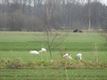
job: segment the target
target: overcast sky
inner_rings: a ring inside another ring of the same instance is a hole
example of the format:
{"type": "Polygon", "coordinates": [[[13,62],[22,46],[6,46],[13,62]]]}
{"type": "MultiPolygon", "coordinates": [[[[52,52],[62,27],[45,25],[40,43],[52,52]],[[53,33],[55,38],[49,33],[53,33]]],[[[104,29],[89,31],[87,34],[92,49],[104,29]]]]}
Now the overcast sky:
{"type": "MultiPolygon", "coordinates": [[[[107,5],[107,0],[97,0],[100,1],[102,3],[107,5]]],[[[2,0],[0,0],[0,4],[2,0]]],[[[85,1],[85,0],[84,0],[85,1]]],[[[87,1],[87,0],[86,1],[87,1]]]]}
{"type": "Polygon", "coordinates": [[[102,1],[102,3],[107,5],[107,0],[100,0],[101,3],[102,1]]]}

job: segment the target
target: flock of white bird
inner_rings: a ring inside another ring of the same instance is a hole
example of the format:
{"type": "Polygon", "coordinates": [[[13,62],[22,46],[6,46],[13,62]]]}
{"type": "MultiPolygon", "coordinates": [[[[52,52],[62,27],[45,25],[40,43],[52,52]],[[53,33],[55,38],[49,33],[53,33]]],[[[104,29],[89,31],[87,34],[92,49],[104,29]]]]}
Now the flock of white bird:
{"type": "MultiPolygon", "coordinates": [[[[66,53],[62,56],[66,59],[68,59],[72,60],[73,59],[71,55],[68,53],[66,53]]],[[[77,53],[76,56],[77,61],[78,60],[82,60],[82,54],[81,53],[77,53]]]]}
{"type": "MultiPolygon", "coordinates": [[[[45,48],[40,48],[42,49],[38,51],[36,50],[32,50],[31,49],[30,54],[34,55],[38,55],[42,53],[44,53],[48,50],[45,48]]],[[[69,53],[65,53],[63,56],[63,58],[71,60],[73,59],[71,55],[69,53]]],[[[77,53],[76,56],[77,61],[78,60],[82,60],[82,54],[81,53],[77,53]]]]}
{"type": "Polygon", "coordinates": [[[43,53],[47,51],[45,48],[40,48],[42,49],[38,51],[36,50],[32,50],[31,49],[30,54],[35,55],[40,55],[38,54],[43,53]]]}

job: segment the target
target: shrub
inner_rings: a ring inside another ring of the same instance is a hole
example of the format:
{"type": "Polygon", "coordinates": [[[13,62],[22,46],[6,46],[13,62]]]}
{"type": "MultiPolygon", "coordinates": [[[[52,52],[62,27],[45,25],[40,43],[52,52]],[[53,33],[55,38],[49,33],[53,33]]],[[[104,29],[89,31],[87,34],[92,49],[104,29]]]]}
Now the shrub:
{"type": "Polygon", "coordinates": [[[19,69],[24,67],[24,65],[23,61],[19,58],[18,59],[14,59],[9,62],[8,61],[7,68],[15,69],[19,69]]]}
{"type": "Polygon", "coordinates": [[[10,61],[10,59],[6,58],[1,58],[0,61],[0,68],[6,68],[7,65],[10,61]]]}

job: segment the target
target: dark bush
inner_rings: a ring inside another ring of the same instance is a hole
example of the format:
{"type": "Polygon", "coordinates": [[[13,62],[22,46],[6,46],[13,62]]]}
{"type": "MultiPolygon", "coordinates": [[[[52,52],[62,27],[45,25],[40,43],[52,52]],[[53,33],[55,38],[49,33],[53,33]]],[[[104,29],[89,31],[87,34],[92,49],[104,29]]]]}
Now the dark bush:
{"type": "Polygon", "coordinates": [[[78,29],[74,29],[73,32],[80,32],[80,33],[84,31],[78,29]]]}

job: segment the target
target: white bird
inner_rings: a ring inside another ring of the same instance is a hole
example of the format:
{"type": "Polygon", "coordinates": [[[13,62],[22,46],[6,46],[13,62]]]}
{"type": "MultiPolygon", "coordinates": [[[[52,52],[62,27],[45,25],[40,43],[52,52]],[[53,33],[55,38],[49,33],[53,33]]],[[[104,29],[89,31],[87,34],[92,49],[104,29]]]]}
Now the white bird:
{"type": "Polygon", "coordinates": [[[82,60],[82,54],[81,53],[77,53],[76,58],[77,56],[77,60],[82,60]]]}
{"type": "Polygon", "coordinates": [[[66,59],[72,59],[71,55],[70,55],[67,53],[66,53],[62,56],[66,59]]]}
{"type": "Polygon", "coordinates": [[[38,54],[48,51],[44,48],[40,48],[42,49],[40,51],[32,50],[31,49],[30,54],[35,55],[40,55],[38,54]]]}
{"type": "Polygon", "coordinates": [[[39,53],[39,52],[35,50],[31,50],[33,51],[30,51],[30,54],[34,55],[38,55],[39,53]]]}
{"type": "Polygon", "coordinates": [[[40,48],[42,49],[38,52],[42,53],[48,51],[44,48],[40,48]]]}
{"type": "Polygon", "coordinates": [[[41,48],[42,51],[46,52],[47,51],[46,48],[41,48]]]}

